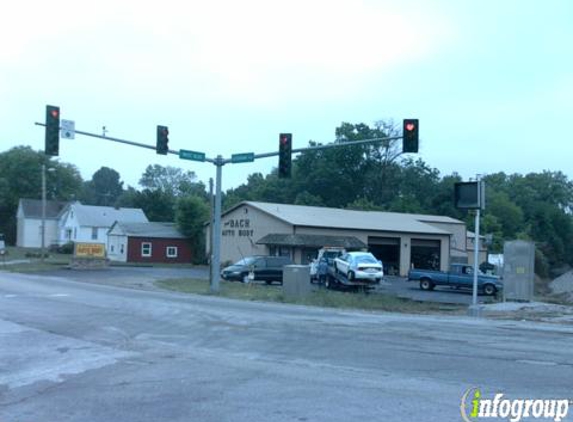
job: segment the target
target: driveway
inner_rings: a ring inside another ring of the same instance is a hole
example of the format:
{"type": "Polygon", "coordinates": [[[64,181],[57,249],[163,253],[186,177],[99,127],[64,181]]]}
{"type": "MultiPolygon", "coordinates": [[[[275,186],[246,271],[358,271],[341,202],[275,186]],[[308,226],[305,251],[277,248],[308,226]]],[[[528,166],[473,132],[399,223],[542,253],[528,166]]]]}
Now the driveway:
{"type": "MultiPolygon", "coordinates": [[[[438,287],[433,291],[422,291],[417,282],[408,282],[406,278],[399,277],[387,276],[384,281],[375,291],[394,295],[398,297],[419,301],[437,302],[437,303],[471,305],[472,301],[472,290],[457,290],[447,287],[438,287]]],[[[496,301],[494,297],[478,295],[478,303],[491,303],[496,301]]]]}
{"type": "Polygon", "coordinates": [[[88,282],[98,284],[125,287],[144,290],[159,290],[153,283],[159,280],[189,278],[203,279],[207,280],[209,277],[209,271],[208,267],[199,266],[191,268],[173,267],[112,267],[104,269],[86,269],[80,270],[60,269],[38,273],[37,276],[60,277],[70,280],[82,282],[88,282]]]}

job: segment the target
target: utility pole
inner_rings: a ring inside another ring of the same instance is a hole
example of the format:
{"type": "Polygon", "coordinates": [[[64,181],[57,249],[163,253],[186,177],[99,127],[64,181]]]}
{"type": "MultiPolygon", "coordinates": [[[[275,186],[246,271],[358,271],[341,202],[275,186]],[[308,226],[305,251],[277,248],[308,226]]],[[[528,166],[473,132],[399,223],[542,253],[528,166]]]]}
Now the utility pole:
{"type": "Polygon", "coordinates": [[[43,263],[45,259],[45,233],[46,211],[46,168],[45,164],[42,164],[41,169],[42,196],[42,212],[41,235],[41,262],[43,263]]]}
{"type": "Polygon", "coordinates": [[[209,263],[209,280],[213,279],[214,268],[213,263],[213,238],[214,238],[213,234],[214,230],[213,231],[214,221],[214,185],[213,178],[209,178],[209,208],[210,212],[209,227],[209,249],[208,253],[209,263]]]}

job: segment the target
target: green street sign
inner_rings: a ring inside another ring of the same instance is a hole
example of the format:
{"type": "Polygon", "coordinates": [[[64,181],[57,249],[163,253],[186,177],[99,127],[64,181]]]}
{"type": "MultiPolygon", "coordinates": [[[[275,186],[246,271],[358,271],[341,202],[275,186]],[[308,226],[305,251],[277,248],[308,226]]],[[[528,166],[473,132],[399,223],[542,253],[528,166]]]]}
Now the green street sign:
{"type": "Polygon", "coordinates": [[[205,160],[205,153],[187,150],[180,150],[179,153],[179,158],[188,160],[204,162],[205,160]]]}
{"type": "Polygon", "coordinates": [[[254,157],[254,153],[242,153],[238,154],[233,154],[231,157],[231,161],[232,163],[236,163],[253,162],[255,158],[254,157]]]}

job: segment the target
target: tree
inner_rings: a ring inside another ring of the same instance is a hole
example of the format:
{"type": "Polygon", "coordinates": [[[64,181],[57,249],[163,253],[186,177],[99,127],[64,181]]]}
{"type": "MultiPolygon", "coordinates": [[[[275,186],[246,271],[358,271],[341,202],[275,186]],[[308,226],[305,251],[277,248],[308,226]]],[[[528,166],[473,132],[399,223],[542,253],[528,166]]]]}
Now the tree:
{"type": "Polygon", "coordinates": [[[179,168],[168,166],[164,167],[159,165],[149,165],[146,169],[139,182],[141,186],[152,191],[156,190],[160,190],[175,197],[179,197],[185,195],[196,195],[207,199],[207,194],[205,186],[202,182],[197,182],[197,178],[194,172],[190,171],[184,171],[179,168]]]}
{"type": "Polygon", "coordinates": [[[92,179],[84,184],[84,188],[83,201],[87,204],[101,206],[106,206],[115,205],[117,201],[123,192],[123,182],[120,181],[120,176],[118,172],[108,167],[102,167],[92,175],[92,179]]]}
{"type": "Polygon", "coordinates": [[[209,221],[209,207],[202,198],[195,196],[186,196],[178,199],[176,206],[175,217],[176,223],[178,228],[187,238],[192,248],[195,263],[203,262],[205,258],[205,234],[204,225],[209,221]]]}
{"type": "Polygon", "coordinates": [[[0,154],[0,233],[4,233],[7,243],[12,244],[16,241],[16,214],[19,200],[24,198],[35,199],[41,199],[42,195],[42,164],[54,172],[46,171],[46,184],[47,198],[57,200],[70,200],[78,196],[81,189],[82,179],[76,167],[70,164],[58,162],[40,151],[35,151],[26,146],[18,146],[0,154]]]}
{"type": "Polygon", "coordinates": [[[175,210],[176,198],[169,194],[160,190],[153,190],[145,189],[142,191],[136,191],[133,187],[129,187],[117,201],[117,205],[122,207],[141,208],[150,221],[163,222],[175,222],[175,210]]]}

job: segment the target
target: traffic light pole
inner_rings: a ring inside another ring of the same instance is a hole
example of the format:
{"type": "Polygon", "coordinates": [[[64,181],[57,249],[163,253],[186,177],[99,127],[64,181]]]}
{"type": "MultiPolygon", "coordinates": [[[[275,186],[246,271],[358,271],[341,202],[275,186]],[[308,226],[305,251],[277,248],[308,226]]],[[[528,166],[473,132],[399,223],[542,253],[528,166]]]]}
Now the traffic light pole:
{"type": "MultiPolygon", "coordinates": [[[[214,164],[216,168],[215,193],[215,206],[213,224],[210,224],[212,232],[213,245],[211,245],[213,253],[211,262],[210,281],[210,291],[213,293],[218,293],[220,289],[220,283],[221,227],[222,201],[221,197],[222,175],[222,166],[228,163],[234,163],[232,159],[225,159],[219,154],[215,159],[205,157],[204,161],[214,164]]],[[[340,142],[335,144],[321,145],[296,149],[292,149],[291,153],[296,153],[329,149],[333,148],[353,146],[373,144],[381,142],[402,139],[403,135],[394,137],[376,138],[360,141],[340,142]]],[[[156,151],[156,146],[149,145],[117,138],[76,130],[76,134],[97,138],[152,150],[156,151]]],[[[278,151],[253,155],[253,159],[258,159],[271,157],[280,155],[278,151]]],[[[166,154],[180,155],[178,151],[168,149],[166,154]]],[[[35,124],[39,126],[46,126],[45,124],[36,122],[35,124]]]]}
{"type": "Polygon", "coordinates": [[[216,167],[216,182],[214,220],[212,225],[209,226],[212,231],[213,246],[212,244],[213,254],[213,258],[211,264],[211,270],[210,291],[213,293],[218,293],[220,289],[219,287],[220,275],[220,261],[221,239],[221,215],[222,201],[221,196],[222,174],[222,166],[225,164],[222,156],[218,155],[214,163],[216,167]]]}

